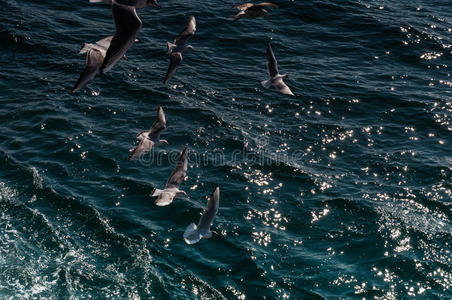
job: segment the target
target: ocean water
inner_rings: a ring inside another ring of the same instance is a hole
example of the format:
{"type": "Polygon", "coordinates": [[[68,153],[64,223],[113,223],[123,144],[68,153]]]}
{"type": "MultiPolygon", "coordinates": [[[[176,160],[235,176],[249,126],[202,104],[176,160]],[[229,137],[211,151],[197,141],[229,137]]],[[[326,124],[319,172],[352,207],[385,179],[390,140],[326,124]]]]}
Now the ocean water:
{"type": "Polygon", "coordinates": [[[340,0],[277,1],[280,9],[271,9],[265,18],[231,21],[234,1],[161,1],[162,9],[148,8],[137,11],[144,24],[138,40],[119,64],[75,95],[69,93],[84,66],[85,58],[76,54],[83,42],[94,42],[115,32],[109,7],[80,1],[1,0],[0,29],[0,298],[11,299],[123,299],[350,299],[443,299],[452,298],[452,45],[452,6],[449,0],[414,1],[340,0]],[[181,187],[189,194],[189,199],[177,199],[168,207],[156,207],[148,194],[155,188],[163,187],[183,146],[191,150],[188,174],[181,187]],[[199,220],[208,196],[217,184],[221,188],[220,209],[212,227],[219,235],[190,246],[181,239],[186,226],[199,220]],[[162,83],[168,64],[165,46],[182,30],[191,14],[197,18],[197,32],[190,42],[196,50],[185,55],[181,66],[167,86],[162,83]],[[128,152],[136,145],[135,134],[152,126],[158,104],[166,111],[167,129],[161,134],[171,145],[157,148],[139,161],[127,161],[128,152]],[[266,79],[265,46],[270,39],[282,74],[290,74],[286,82],[296,96],[291,98],[259,84],[266,79]]]}

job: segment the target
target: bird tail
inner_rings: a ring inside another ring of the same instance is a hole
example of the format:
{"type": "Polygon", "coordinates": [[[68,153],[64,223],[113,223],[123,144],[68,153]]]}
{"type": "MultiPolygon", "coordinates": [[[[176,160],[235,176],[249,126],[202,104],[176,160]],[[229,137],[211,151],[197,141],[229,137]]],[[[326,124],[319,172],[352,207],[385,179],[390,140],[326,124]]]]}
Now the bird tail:
{"type": "Polygon", "coordinates": [[[199,232],[196,225],[193,223],[191,223],[186,229],[183,235],[184,241],[188,244],[193,244],[198,242],[202,237],[202,236],[199,232]]]}
{"type": "Polygon", "coordinates": [[[168,42],[167,43],[167,49],[166,54],[170,54],[172,50],[176,45],[172,43],[168,42]]]}
{"type": "Polygon", "coordinates": [[[269,80],[265,80],[261,82],[261,83],[264,88],[268,88],[272,85],[271,80],[270,78],[269,80]]]}

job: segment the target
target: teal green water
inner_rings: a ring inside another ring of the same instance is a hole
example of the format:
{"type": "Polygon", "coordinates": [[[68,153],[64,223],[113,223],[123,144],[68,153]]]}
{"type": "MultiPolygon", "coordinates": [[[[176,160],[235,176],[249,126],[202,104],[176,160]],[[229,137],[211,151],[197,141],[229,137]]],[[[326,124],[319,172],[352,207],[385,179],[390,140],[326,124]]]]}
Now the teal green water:
{"type": "Polygon", "coordinates": [[[137,43],[128,51],[126,59],[73,96],[70,92],[86,61],[76,53],[84,42],[94,42],[115,32],[109,8],[81,1],[24,1],[2,0],[0,22],[0,298],[100,299],[104,298],[207,299],[308,299],[325,298],[406,299],[410,298],[443,299],[452,298],[451,230],[452,226],[452,78],[452,7],[448,0],[420,1],[283,1],[264,18],[231,22],[233,2],[162,1],[163,9],[145,8],[138,12],[144,24],[137,43]],[[185,145],[192,151],[187,176],[181,187],[189,194],[189,199],[176,199],[170,206],[156,207],[148,194],[156,187],[162,188],[173,168],[175,158],[185,145]],[[181,237],[188,224],[198,221],[208,196],[217,184],[221,189],[220,209],[212,227],[221,235],[188,246],[181,237]],[[136,145],[135,135],[153,124],[157,105],[164,106],[168,128],[161,134],[171,145],[156,149],[139,161],[127,161],[128,152],[136,145]],[[197,32],[190,42],[196,50],[185,54],[180,68],[167,86],[162,83],[168,64],[165,44],[178,34],[191,14],[197,18],[197,32]],[[292,98],[262,87],[259,82],[266,79],[265,46],[270,39],[281,71],[290,75],[286,82],[296,96],[292,98]]]}

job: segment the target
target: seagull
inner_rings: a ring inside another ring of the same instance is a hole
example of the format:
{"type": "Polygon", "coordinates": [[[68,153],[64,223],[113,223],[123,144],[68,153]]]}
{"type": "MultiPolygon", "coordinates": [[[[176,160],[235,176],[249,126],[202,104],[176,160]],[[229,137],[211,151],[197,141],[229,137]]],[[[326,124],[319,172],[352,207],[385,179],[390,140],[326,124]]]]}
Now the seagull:
{"type": "Polygon", "coordinates": [[[267,69],[270,76],[269,80],[262,81],[261,83],[263,87],[268,88],[272,85],[282,93],[285,94],[294,96],[290,89],[282,80],[288,78],[288,74],[282,75],[279,74],[278,69],[277,62],[271,47],[270,42],[268,42],[267,45],[266,57],[267,59],[267,69]]]}
{"type": "Polygon", "coordinates": [[[255,18],[259,17],[264,16],[269,12],[263,8],[268,6],[271,7],[277,8],[279,7],[275,4],[270,2],[263,2],[258,4],[246,3],[234,6],[232,6],[240,10],[240,12],[233,17],[234,22],[235,21],[243,17],[250,18],[255,18]]]}
{"type": "Polygon", "coordinates": [[[188,164],[188,150],[186,146],[181,153],[177,164],[175,168],[169,178],[167,182],[164,190],[157,189],[155,188],[151,194],[150,197],[159,196],[155,202],[156,206],[165,206],[171,204],[175,196],[176,197],[188,197],[185,191],[180,190],[179,187],[186,175],[188,164]]]}
{"type": "Polygon", "coordinates": [[[85,86],[100,73],[100,69],[104,60],[107,50],[109,47],[113,36],[110,36],[98,41],[94,44],[86,43],[82,46],[78,53],[83,54],[87,53],[86,56],[86,66],[75,85],[71,91],[73,93],[78,91],[85,86]]]}
{"type": "Polygon", "coordinates": [[[203,238],[207,239],[212,237],[216,232],[214,231],[210,231],[210,227],[214,218],[217,214],[220,203],[220,189],[218,186],[213,190],[212,194],[207,202],[207,206],[198,222],[198,226],[195,225],[195,223],[191,223],[185,230],[184,235],[184,240],[188,245],[194,244],[198,242],[203,238]]]}
{"type": "Polygon", "coordinates": [[[130,160],[135,159],[140,157],[151,150],[153,146],[159,146],[164,144],[167,145],[169,144],[167,140],[160,140],[160,132],[166,129],[166,121],[164,112],[162,107],[158,105],[157,114],[157,119],[154,123],[151,129],[147,131],[143,131],[137,134],[136,138],[141,140],[137,147],[132,151],[128,158],[130,160]]]}
{"type": "Polygon", "coordinates": [[[143,4],[143,0],[112,0],[112,13],[115,24],[116,30],[115,34],[112,39],[111,44],[106,53],[106,55],[101,68],[101,75],[108,71],[120,60],[135,41],[142,27],[142,23],[136,12],[137,5],[143,4]]]}
{"type": "Polygon", "coordinates": [[[164,81],[165,85],[174,74],[181,63],[182,59],[182,54],[190,50],[194,50],[191,45],[187,45],[187,41],[195,34],[196,28],[196,21],[194,16],[191,16],[188,23],[184,29],[176,38],[173,43],[167,42],[167,54],[170,54],[170,63],[164,81]]]}
{"type": "MultiPolygon", "coordinates": [[[[154,6],[160,8],[162,8],[161,7],[156,0],[139,0],[135,2],[137,3],[134,8],[143,8],[149,6],[154,6]]],[[[99,3],[112,4],[113,0],[89,0],[90,3],[99,3]]],[[[134,2],[133,0],[132,3],[134,2]]]]}
{"type": "Polygon", "coordinates": [[[186,229],[183,236],[184,239],[187,244],[193,244],[198,242],[202,238],[208,238],[212,237],[215,232],[210,230],[211,225],[218,211],[219,205],[220,190],[218,186],[217,186],[212,193],[207,203],[206,208],[197,225],[191,223],[186,229]]]}

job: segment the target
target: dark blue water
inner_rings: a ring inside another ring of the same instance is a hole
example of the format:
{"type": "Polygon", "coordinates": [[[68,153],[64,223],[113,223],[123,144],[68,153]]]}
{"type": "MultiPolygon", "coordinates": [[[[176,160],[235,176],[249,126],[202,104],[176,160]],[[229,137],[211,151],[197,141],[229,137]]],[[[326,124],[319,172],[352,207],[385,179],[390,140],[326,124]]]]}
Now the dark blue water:
{"type": "Polygon", "coordinates": [[[117,66],[75,95],[69,94],[86,61],[76,53],[84,42],[94,42],[115,32],[109,8],[80,1],[1,1],[0,29],[0,298],[149,298],[164,299],[346,298],[385,299],[416,298],[441,299],[452,298],[452,77],[452,6],[449,0],[416,1],[332,0],[282,2],[264,18],[231,22],[233,1],[162,1],[163,9],[145,8],[138,12],[144,24],[138,41],[117,66]],[[174,158],[185,145],[192,149],[187,179],[181,186],[191,198],[175,200],[169,207],[156,207],[149,195],[154,187],[162,188],[174,165],[174,158]],[[197,220],[215,184],[221,187],[220,210],[212,228],[221,235],[188,247],[181,237],[187,225],[197,220]],[[129,150],[136,145],[135,134],[153,124],[157,105],[165,107],[167,128],[162,135],[171,146],[156,148],[141,161],[128,162],[129,150]],[[165,47],[182,29],[191,14],[197,17],[197,32],[190,42],[196,50],[186,54],[177,73],[166,87],[162,83],[168,64],[165,47]],[[282,74],[289,73],[288,84],[296,96],[290,97],[262,88],[259,82],[266,79],[265,46],[270,39],[282,74]]]}

